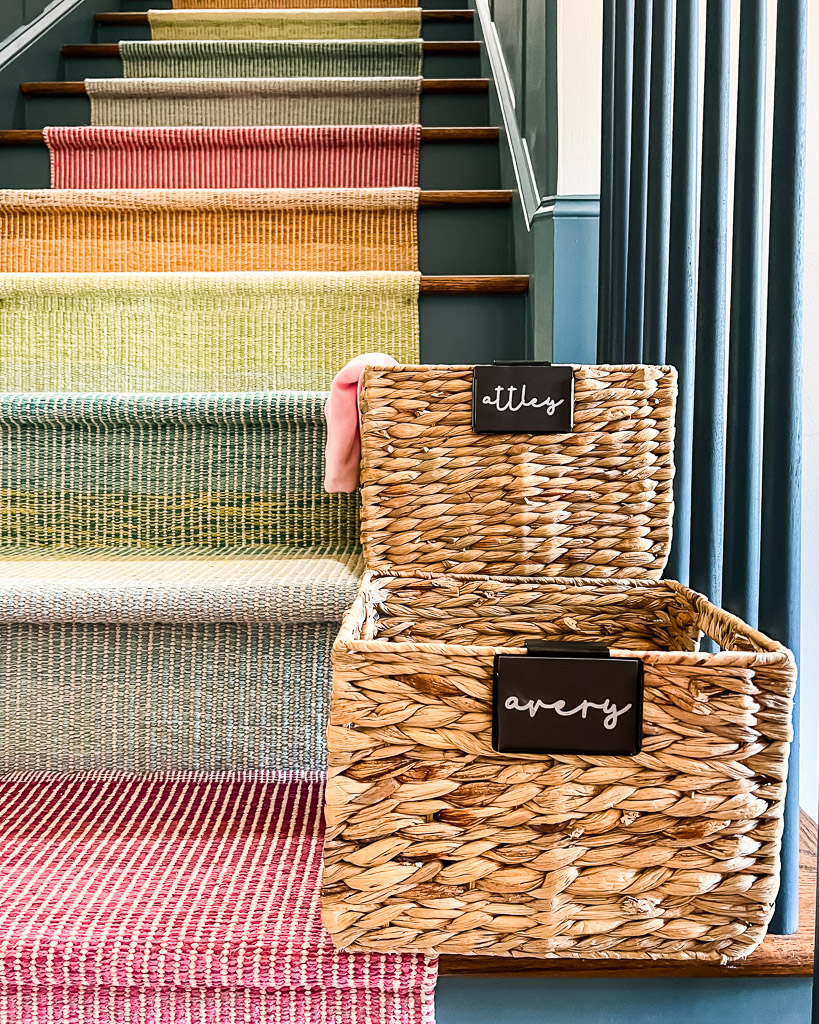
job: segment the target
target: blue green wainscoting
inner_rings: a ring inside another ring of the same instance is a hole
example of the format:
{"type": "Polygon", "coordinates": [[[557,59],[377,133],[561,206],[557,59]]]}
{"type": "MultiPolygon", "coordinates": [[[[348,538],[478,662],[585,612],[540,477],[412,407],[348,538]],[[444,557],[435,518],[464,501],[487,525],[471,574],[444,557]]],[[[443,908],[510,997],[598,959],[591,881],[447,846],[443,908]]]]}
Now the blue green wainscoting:
{"type": "Polygon", "coordinates": [[[471,977],[443,977],[439,980],[436,997],[437,1024],[809,1024],[811,1017],[811,979],[807,977],[789,978],[745,978],[739,983],[731,979],[657,979],[533,978],[515,977],[493,978],[471,977]]]}

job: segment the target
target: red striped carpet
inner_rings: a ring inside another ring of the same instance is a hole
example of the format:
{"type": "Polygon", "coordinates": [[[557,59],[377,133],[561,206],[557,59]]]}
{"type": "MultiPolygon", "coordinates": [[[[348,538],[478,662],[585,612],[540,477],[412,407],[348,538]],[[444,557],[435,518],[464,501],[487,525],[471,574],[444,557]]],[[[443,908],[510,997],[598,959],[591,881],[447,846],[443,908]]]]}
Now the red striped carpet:
{"type": "Polygon", "coordinates": [[[321,925],[317,884],[323,838],[321,777],[254,772],[243,775],[199,772],[135,777],[38,773],[11,775],[0,781],[0,989],[0,1021],[7,1024],[23,1022],[129,1024],[346,1024],[351,1021],[384,1024],[432,1024],[436,962],[412,955],[350,955],[334,950],[321,925]]]}
{"type": "Polygon", "coordinates": [[[51,158],[52,188],[336,188],[417,186],[418,180],[420,125],[343,126],[207,127],[128,128],[106,127],[52,127],[44,130],[51,158]]]}

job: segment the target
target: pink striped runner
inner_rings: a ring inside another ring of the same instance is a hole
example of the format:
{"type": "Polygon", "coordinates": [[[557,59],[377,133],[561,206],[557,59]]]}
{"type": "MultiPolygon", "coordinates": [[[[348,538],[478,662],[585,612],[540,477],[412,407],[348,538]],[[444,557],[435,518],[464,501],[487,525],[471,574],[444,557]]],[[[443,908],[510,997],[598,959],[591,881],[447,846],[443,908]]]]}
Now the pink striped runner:
{"type": "Polygon", "coordinates": [[[321,188],[418,186],[420,125],[378,125],[368,126],[181,127],[158,128],[78,127],[50,127],[44,133],[50,151],[52,188],[321,188]]]}
{"type": "Polygon", "coordinates": [[[0,781],[0,1019],[6,1024],[97,1022],[143,1024],[225,1024],[243,1021],[283,1024],[432,1024],[436,962],[412,955],[358,955],[335,951],[321,925],[317,885],[322,843],[322,783],[318,776],[286,776],[260,772],[241,775],[221,773],[165,774],[143,777],[103,776],[11,775],[0,781]]]}

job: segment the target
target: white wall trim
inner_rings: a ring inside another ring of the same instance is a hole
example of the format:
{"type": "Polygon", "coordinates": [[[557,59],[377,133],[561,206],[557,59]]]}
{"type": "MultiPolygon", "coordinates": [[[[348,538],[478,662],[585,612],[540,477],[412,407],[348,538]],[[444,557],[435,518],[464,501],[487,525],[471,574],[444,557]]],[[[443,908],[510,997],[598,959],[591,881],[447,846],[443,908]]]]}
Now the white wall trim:
{"type": "Polygon", "coordinates": [[[22,26],[0,43],[0,70],[22,53],[37,40],[40,36],[73,10],[80,6],[85,0],[55,0],[38,16],[32,21],[22,26]]]}
{"type": "Polygon", "coordinates": [[[476,7],[503,119],[505,131],[509,145],[516,180],[523,208],[527,230],[540,207],[540,196],[527,144],[520,131],[515,111],[515,96],[508,70],[494,23],[492,19],[488,0],[475,0],[476,7]]]}

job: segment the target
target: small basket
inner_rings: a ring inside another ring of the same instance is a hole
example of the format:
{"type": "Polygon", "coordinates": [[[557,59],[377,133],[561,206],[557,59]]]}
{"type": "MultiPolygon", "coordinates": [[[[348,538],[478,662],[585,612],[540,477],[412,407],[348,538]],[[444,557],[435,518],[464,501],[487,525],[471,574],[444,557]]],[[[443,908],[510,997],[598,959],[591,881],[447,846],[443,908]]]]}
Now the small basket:
{"type": "Polygon", "coordinates": [[[674,371],[647,367],[577,367],[574,434],[537,437],[471,434],[468,368],[411,367],[367,371],[362,403],[364,543],[369,567],[334,648],[323,888],[323,921],[339,947],[354,950],[588,958],[734,959],[750,954],[765,934],[778,887],[780,843],[796,671],[792,653],[678,583],[659,579],[670,538],[674,371]],[[605,642],[612,658],[640,659],[644,686],[642,749],[631,756],[501,754],[492,747],[493,673],[496,655],[523,656],[532,640],[605,642]],[[702,633],[723,649],[717,654],[697,650],[702,633]],[[571,578],[550,576],[551,567],[571,568],[571,578]],[[430,565],[436,572],[408,571],[409,564],[430,565]],[[451,571],[478,564],[482,574],[451,571]]]}

